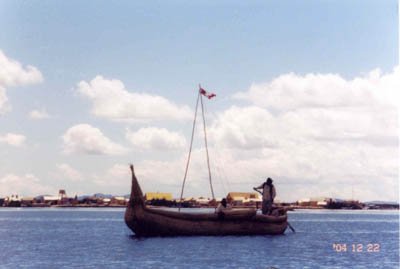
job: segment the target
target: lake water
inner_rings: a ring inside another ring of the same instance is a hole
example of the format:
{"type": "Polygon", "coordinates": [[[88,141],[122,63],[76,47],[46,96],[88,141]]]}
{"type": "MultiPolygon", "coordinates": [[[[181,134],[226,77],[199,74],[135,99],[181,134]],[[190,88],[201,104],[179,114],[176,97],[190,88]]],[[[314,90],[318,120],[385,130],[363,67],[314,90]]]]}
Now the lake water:
{"type": "Polygon", "coordinates": [[[399,268],[399,211],[342,211],[308,210],[289,212],[289,221],[296,230],[296,234],[288,230],[281,236],[247,236],[154,238],[138,239],[134,237],[123,221],[124,209],[24,209],[0,208],[0,268],[281,268],[399,268]]]}

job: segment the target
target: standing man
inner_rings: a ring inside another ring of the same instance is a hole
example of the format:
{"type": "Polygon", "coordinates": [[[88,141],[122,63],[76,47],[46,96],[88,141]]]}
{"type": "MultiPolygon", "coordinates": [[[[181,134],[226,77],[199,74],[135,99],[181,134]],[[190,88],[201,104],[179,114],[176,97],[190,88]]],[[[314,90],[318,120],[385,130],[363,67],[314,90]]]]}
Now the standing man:
{"type": "Polygon", "coordinates": [[[256,191],[261,192],[258,190],[262,190],[263,199],[262,206],[262,214],[265,214],[270,215],[272,211],[272,207],[273,201],[276,195],[276,191],[274,185],[272,184],[273,180],[269,177],[265,182],[258,187],[252,188],[256,191]]]}

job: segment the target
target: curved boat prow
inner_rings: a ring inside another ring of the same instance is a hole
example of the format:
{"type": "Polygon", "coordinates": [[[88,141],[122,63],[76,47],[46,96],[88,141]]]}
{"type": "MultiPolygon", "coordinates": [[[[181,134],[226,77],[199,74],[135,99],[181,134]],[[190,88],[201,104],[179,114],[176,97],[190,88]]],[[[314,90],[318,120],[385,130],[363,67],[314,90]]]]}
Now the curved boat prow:
{"type": "Polygon", "coordinates": [[[143,218],[143,211],[145,206],[143,194],[137,179],[134,172],[134,167],[131,163],[130,167],[132,176],[131,190],[129,202],[126,209],[124,218],[127,225],[132,231],[136,230],[138,226],[137,224],[140,219],[143,218]]]}
{"type": "Polygon", "coordinates": [[[132,176],[131,191],[129,204],[132,206],[135,205],[139,205],[143,206],[144,204],[144,197],[141,188],[135,175],[134,168],[134,167],[131,163],[130,167],[132,176]]]}

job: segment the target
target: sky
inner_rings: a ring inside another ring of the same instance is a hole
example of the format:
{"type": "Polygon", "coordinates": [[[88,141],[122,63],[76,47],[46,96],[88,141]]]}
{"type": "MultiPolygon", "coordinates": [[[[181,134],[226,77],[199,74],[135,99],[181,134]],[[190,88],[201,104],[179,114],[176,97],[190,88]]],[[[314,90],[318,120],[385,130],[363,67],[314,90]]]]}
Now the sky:
{"type": "MultiPolygon", "coordinates": [[[[381,1],[198,1],[191,3],[184,1],[34,1],[0,1],[0,197],[16,194],[23,196],[55,195],[64,188],[69,196],[95,193],[128,194],[130,189],[129,163],[133,163],[143,192],[170,192],[178,198],[184,175],[199,82],[207,91],[216,93],[216,98],[204,101],[212,177],[215,195],[221,198],[231,191],[251,191],[268,177],[273,177],[279,201],[293,201],[308,197],[333,197],[345,199],[399,201],[399,112],[400,104],[399,29],[398,1],[381,1]]],[[[201,121],[197,121],[193,151],[184,193],[185,197],[211,197],[201,121]]]]}

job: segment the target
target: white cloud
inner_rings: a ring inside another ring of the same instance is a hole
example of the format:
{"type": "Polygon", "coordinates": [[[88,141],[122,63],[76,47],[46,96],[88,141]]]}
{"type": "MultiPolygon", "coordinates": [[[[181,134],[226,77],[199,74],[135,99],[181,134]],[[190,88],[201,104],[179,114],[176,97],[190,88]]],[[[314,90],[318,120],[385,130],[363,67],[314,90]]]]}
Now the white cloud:
{"type": "Polygon", "coordinates": [[[392,104],[396,103],[383,102],[385,96],[398,94],[395,88],[400,89],[400,70],[396,67],[394,72],[383,76],[376,70],[371,72],[364,78],[357,78],[347,81],[336,75],[318,75],[310,74],[302,77],[291,74],[281,76],[269,83],[251,86],[248,92],[244,92],[234,95],[238,98],[244,98],[253,102],[253,106],[240,108],[232,107],[220,114],[213,123],[209,132],[211,137],[217,143],[240,148],[253,148],[269,146],[279,146],[290,143],[308,143],[314,140],[325,142],[350,143],[357,143],[361,141],[374,146],[389,146],[396,147],[398,143],[398,112],[392,104]]]}
{"type": "Polygon", "coordinates": [[[234,106],[221,113],[211,125],[208,131],[210,139],[220,146],[245,149],[253,149],[267,147],[278,147],[288,143],[295,143],[314,140],[323,141],[334,141],[341,142],[362,141],[371,145],[392,146],[397,146],[397,113],[395,109],[388,107],[373,108],[363,107],[359,108],[349,107],[332,109],[318,108],[299,109],[295,111],[290,111],[276,115],[271,114],[268,110],[254,106],[244,107],[241,108],[234,106]]]}
{"type": "Polygon", "coordinates": [[[34,120],[38,120],[50,118],[50,116],[44,108],[40,109],[37,109],[30,111],[28,115],[29,117],[30,118],[34,120]]]}
{"type": "Polygon", "coordinates": [[[0,86],[0,115],[2,115],[10,111],[11,110],[11,106],[8,101],[5,88],[1,87],[1,84],[0,86]]]}
{"type": "Polygon", "coordinates": [[[0,49],[0,115],[4,114],[11,110],[11,106],[8,102],[8,99],[6,95],[6,88],[11,87],[27,85],[39,83],[43,81],[43,77],[40,71],[35,67],[30,65],[26,66],[21,65],[19,62],[8,58],[0,49]]]}
{"type": "Polygon", "coordinates": [[[292,74],[281,76],[269,83],[252,85],[248,92],[236,94],[236,98],[245,98],[253,103],[249,107],[232,107],[220,113],[209,129],[211,145],[219,149],[212,153],[225,152],[217,158],[221,160],[228,178],[233,181],[244,181],[271,176],[285,182],[280,191],[286,200],[297,199],[295,195],[301,195],[300,190],[308,194],[307,187],[318,189],[313,196],[330,194],[350,199],[352,184],[357,188],[357,199],[398,200],[398,165],[399,161],[398,150],[399,143],[398,138],[398,111],[395,106],[400,99],[393,100],[400,90],[400,71],[396,67],[393,73],[381,75],[376,69],[364,77],[347,81],[336,75],[314,75],[296,76],[292,74]],[[295,193],[290,191],[294,185],[299,191],[295,193]]]}
{"type": "Polygon", "coordinates": [[[151,150],[168,150],[181,149],[186,145],[186,141],[185,137],[181,134],[175,132],[171,132],[164,128],[146,127],[148,128],[142,128],[135,132],[131,132],[130,130],[127,130],[126,135],[127,140],[136,148],[140,149],[151,150]]]}
{"type": "Polygon", "coordinates": [[[13,194],[17,194],[21,196],[36,196],[40,194],[48,194],[54,193],[57,191],[50,187],[43,185],[41,181],[33,174],[26,174],[21,176],[13,174],[8,174],[0,178],[0,186],[1,184],[0,192],[0,196],[9,196],[13,194]]]}
{"type": "MultiPolygon", "coordinates": [[[[186,161],[186,154],[180,158],[175,160],[162,161],[152,160],[141,160],[134,163],[135,168],[135,172],[141,186],[143,193],[156,191],[173,193],[174,197],[178,197],[181,187],[186,161]]],[[[116,164],[102,172],[91,176],[91,180],[101,188],[104,192],[111,192],[123,194],[129,194],[131,185],[131,176],[128,162],[125,164],[116,164]]],[[[210,195],[210,189],[208,183],[208,175],[205,157],[205,151],[195,149],[193,152],[190,168],[187,179],[184,195],[210,195]]]]}
{"type": "Polygon", "coordinates": [[[309,108],[325,108],[346,107],[373,106],[377,105],[377,98],[388,103],[393,103],[398,104],[400,98],[400,94],[398,90],[400,86],[400,67],[395,67],[392,73],[382,75],[379,69],[374,70],[363,77],[357,77],[352,80],[347,81],[337,74],[308,74],[304,76],[297,75],[293,73],[282,75],[270,82],[258,84],[253,84],[248,91],[235,94],[233,98],[248,100],[258,106],[282,112],[296,109],[309,108]]]}
{"type": "Polygon", "coordinates": [[[0,135],[0,143],[5,143],[12,146],[19,147],[23,146],[26,140],[26,138],[24,135],[12,133],[8,133],[4,135],[0,135]]]}
{"type": "Polygon", "coordinates": [[[89,82],[84,81],[78,82],[77,89],[78,93],[87,98],[92,102],[92,106],[91,113],[96,116],[116,121],[139,122],[144,122],[154,120],[182,120],[191,118],[191,110],[186,106],[179,106],[175,104],[163,97],[149,94],[133,92],[128,92],[121,80],[112,80],[106,79],[101,76],[97,76],[89,82]]]}
{"type": "Polygon", "coordinates": [[[108,175],[112,178],[123,179],[129,178],[130,174],[130,172],[128,164],[116,164],[112,166],[106,173],[108,175]]]}
{"type": "Polygon", "coordinates": [[[211,125],[208,130],[209,138],[220,146],[231,147],[235,147],[245,149],[250,149],[263,147],[274,146],[278,143],[278,139],[276,139],[276,135],[273,130],[277,129],[278,122],[274,119],[273,115],[266,110],[255,106],[241,108],[234,106],[221,113],[220,113],[215,121],[211,125]]]}
{"type": "Polygon", "coordinates": [[[394,105],[400,108],[400,66],[395,66],[392,73],[382,74],[379,68],[372,71],[368,74],[368,79],[362,78],[358,78],[354,79],[353,84],[354,87],[365,88],[369,88],[375,97],[383,104],[389,104],[394,105]]]}
{"type": "MultiPolygon", "coordinates": [[[[135,172],[138,179],[142,186],[143,191],[149,191],[147,192],[156,191],[164,191],[172,186],[174,187],[172,191],[176,194],[180,191],[181,186],[184,174],[185,163],[184,158],[181,158],[177,160],[162,161],[150,160],[145,160],[133,165],[135,165],[135,172]]],[[[193,180],[193,174],[197,178],[200,174],[203,175],[203,173],[193,173],[193,169],[197,170],[196,168],[197,158],[193,157],[190,168],[188,178],[188,182],[193,180]]],[[[196,156],[195,150],[192,155],[196,156]]],[[[196,191],[201,192],[201,189],[196,191]]],[[[196,179],[194,182],[198,182],[196,179]]]]}
{"type": "Polygon", "coordinates": [[[58,164],[56,165],[59,175],[60,175],[65,178],[72,181],[81,181],[83,178],[82,174],[78,171],[70,166],[69,164],[63,163],[62,164],[58,164]]]}
{"type": "Polygon", "coordinates": [[[127,151],[122,146],[118,144],[113,142],[102,133],[99,129],[87,124],[78,124],[68,129],[62,137],[64,145],[64,152],[68,154],[73,153],[80,153],[100,155],[102,154],[111,155],[116,155],[125,153],[127,151]]]}
{"type": "MultiPolygon", "coordinates": [[[[171,192],[175,198],[180,196],[187,158],[187,153],[184,153],[179,159],[165,161],[153,160],[145,160],[135,163],[135,172],[144,193],[157,191],[162,192],[171,192]]],[[[211,197],[206,157],[206,153],[204,148],[197,148],[192,151],[191,159],[186,179],[183,197],[204,196],[211,197]]],[[[210,159],[213,185],[216,197],[220,197],[226,195],[228,191],[236,191],[239,189],[229,189],[226,183],[222,188],[220,181],[227,182],[225,175],[235,175],[228,180],[233,183],[236,179],[240,179],[240,182],[248,182],[248,178],[240,178],[240,175],[246,174],[239,170],[225,171],[229,164],[225,162],[233,161],[229,156],[220,151],[216,151],[210,147],[210,159]]],[[[244,190],[242,188],[238,190],[244,190]]]]}
{"type": "MultiPolygon", "coordinates": [[[[378,75],[375,70],[364,78],[345,80],[336,75],[328,76],[328,81],[337,80],[334,84],[335,92],[331,91],[324,75],[308,75],[296,77],[298,81],[311,79],[314,91],[323,87],[327,93],[325,97],[322,91],[311,95],[312,102],[307,102],[306,93],[300,94],[299,100],[271,105],[260,102],[265,96],[259,95],[248,107],[233,106],[220,112],[208,128],[210,160],[214,190],[217,197],[222,197],[230,191],[249,191],[268,177],[272,177],[277,188],[278,198],[287,201],[313,196],[331,196],[341,198],[351,198],[354,189],[354,199],[369,200],[398,200],[398,112],[382,95],[389,92],[385,85],[397,85],[397,73],[378,75]],[[345,97],[346,88],[350,93],[345,97]],[[364,96],[358,101],[358,96],[364,96]]],[[[135,162],[135,171],[144,192],[154,191],[171,192],[175,197],[179,196],[187,158],[186,152],[177,159],[170,158],[166,161],[156,160],[139,160],[135,162]]],[[[192,153],[184,196],[211,196],[204,148],[195,148],[192,153]]],[[[160,143],[167,149],[180,135],[159,128],[143,128],[136,131],[127,131],[126,136],[138,149],[160,148],[160,143]],[[172,133],[176,139],[168,140],[172,133]]],[[[102,173],[89,178],[102,190],[121,194],[129,192],[130,184],[129,168],[127,164],[117,164],[102,173]]],[[[296,89],[296,83],[291,83],[290,90],[280,90],[281,99],[292,99],[291,95],[306,88],[301,82],[296,89]]],[[[242,94],[250,96],[250,91],[242,94]]]]}
{"type": "Polygon", "coordinates": [[[95,183],[101,186],[107,187],[109,188],[110,186],[117,187],[124,187],[126,193],[128,193],[130,189],[129,187],[130,185],[130,172],[129,165],[127,164],[115,164],[110,168],[100,175],[97,175],[97,174],[93,176],[94,182],[95,183]]]}
{"type": "Polygon", "coordinates": [[[0,49],[0,85],[7,86],[16,86],[33,84],[38,83],[43,81],[43,77],[40,71],[35,67],[30,65],[23,67],[19,62],[8,58],[0,49]]]}

